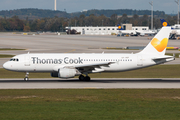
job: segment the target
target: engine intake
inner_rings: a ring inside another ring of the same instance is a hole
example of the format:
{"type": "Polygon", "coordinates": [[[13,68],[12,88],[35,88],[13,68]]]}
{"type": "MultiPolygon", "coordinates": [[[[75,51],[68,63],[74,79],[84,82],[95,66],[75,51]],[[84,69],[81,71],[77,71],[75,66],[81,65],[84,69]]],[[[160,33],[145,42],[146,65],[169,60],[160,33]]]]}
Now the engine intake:
{"type": "Polygon", "coordinates": [[[52,72],[51,75],[51,77],[58,77],[58,72],[52,72]]]}
{"type": "Polygon", "coordinates": [[[75,69],[65,68],[61,68],[57,71],[59,72],[52,72],[51,75],[53,77],[66,78],[73,78],[76,74],[77,76],[79,71],[75,69]]]}

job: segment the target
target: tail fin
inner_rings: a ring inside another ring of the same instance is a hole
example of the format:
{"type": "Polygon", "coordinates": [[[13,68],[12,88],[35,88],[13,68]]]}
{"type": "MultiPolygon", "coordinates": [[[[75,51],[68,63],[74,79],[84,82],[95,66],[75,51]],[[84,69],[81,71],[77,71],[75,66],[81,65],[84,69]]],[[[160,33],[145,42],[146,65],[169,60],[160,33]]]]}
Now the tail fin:
{"type": "Polygon", "coordinates": [[[153,55],[151,54],[156,55],[164,55],[165,53],[168,42],[169,36],[171,31],[171,27],[162,27],[162,28],[155,36],[145,48],[140,52],[137,54],[149,54],[153,55]]]}
{"type": "Polygon", "coordinates": [[[118,26],[118,30],[125,30],[121,27],[123,26],[120,26],[118,23],[117,28],[118,26]]]}
{"type": "Polygon", "coordinates": [[[160,19],[161,23],[163,27],[170,26],[164,19],[160,19]]]}

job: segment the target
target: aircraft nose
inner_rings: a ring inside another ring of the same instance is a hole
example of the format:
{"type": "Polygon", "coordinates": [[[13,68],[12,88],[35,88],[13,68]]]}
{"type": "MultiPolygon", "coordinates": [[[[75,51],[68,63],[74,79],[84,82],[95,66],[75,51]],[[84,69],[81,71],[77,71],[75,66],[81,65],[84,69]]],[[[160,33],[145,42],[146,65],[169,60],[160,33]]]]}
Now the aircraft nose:
{"type": "Polygon", "coordinates": [[[11,66],[9,62],[7,62],[3,64],[3,68],[9,70],[10,70],[11,66]]]}

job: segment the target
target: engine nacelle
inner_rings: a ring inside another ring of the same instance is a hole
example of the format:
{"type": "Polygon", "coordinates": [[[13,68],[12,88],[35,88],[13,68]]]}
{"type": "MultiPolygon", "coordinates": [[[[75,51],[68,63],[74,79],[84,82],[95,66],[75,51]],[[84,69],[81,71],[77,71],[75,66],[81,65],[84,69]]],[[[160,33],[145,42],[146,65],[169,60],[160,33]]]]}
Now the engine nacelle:
{"type": "Polygon", "coordinates": [[[62,68],[61,67],[58,71],[58,77],[61,78],[71,78],[75,76],[77,72],[76,69],[62,68]]]}
{"type": "Polygon", "coordinates": [[[58,72],[52,72],[51,75],[51,77],[58,77],[58,72]]]}

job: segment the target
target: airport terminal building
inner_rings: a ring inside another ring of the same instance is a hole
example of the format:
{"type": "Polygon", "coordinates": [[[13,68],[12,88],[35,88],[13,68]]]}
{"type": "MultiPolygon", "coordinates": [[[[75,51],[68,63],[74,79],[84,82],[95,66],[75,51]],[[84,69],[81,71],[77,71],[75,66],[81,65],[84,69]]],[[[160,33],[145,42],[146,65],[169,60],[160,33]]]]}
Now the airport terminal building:
{"type": "MultiPolygon", "coordinates": [[[[79,31],[81,35],[105,35],[118,34],[119,32],[118,27],[116,26],[99,26],[95,27],[91,26],[87,26],[83,27],[66,27],[66,29],[68,29],[73,30],[73,29],[77,31],[78,33],[79,31]]],[[[138,26],[132,27],[132,24],[123,24],[122,26],[124,30],[149,30],[149,27],[145,26],[138,26]]]]}

